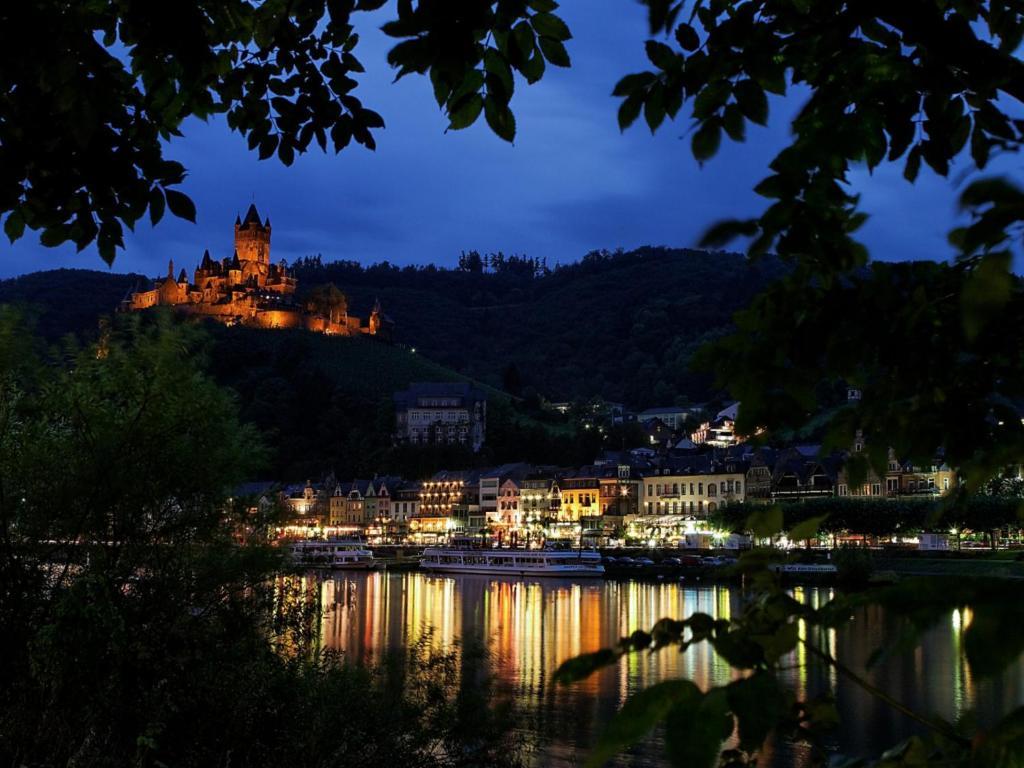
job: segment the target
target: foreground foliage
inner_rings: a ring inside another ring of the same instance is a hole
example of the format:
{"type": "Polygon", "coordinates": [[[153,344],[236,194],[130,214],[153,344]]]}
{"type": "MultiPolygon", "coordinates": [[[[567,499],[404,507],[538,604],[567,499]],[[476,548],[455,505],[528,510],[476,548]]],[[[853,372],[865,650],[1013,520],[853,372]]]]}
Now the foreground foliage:
{"type": "Polygon", "coordinates": [[[270,577],[282,568],[276,551],[258,544],[274,517],[251,513],[230,498],[233,486],[249,476],[262,454],[257,434],[239,422],[233,399],[200,371],[204,339],[191,327],[143,324],[133,318],[104,334],[97,346],[42,350],[8,309],[0,309],[0,626],[0,763],[15,765],[391,765],[458,766],[515,764],[519,755],[508,748],[506,731],[484,698],[486,686],[458,684],[466,656],[429,654],[422,646],[371,670],[319,650],[316,605],[288,599],[288,589],[270,577]],[[234,543],[236,524],[244,522],[250,541],[244,546],[234,543]]]}
{"type": "MultiPolygon", "coordinates": [[[[811,765],[875,766],[881,768],[940,766],[985,766],[995,768],[1018,766],[1024,758],[1024,707],[1016,709],[988,728],[966,722],[950,723],[913,710],[832,655],[823,640],[823,630],[841,631],[860,609],[876,605],[903,619],[901,633],[871,655],[869,667],[892,654],[913,652],[923,632],[948,616],[952,610],[970,607],[972,617],[964,633],[964,652],[972,673],[980,678],[996,675],[1024,653],[1024,611],[1018,597],[1019,587],[1014,581],[929,578],[909,579],[893,587],[837,597],[818,607],[798,601],[767,567],[785,557],[774,550],[760,549],[743,554],[736,568],[749,586],[742,612],[726,620],[698,612],[684,619],[663,618],[648,631],[638,630],[615,646],[565,661],[555,673],[555,682],[569,685],[634,653],[686,652],[693,645],[706,643],[741,676],[726,685],[703,690],[689,680],[671,680],[655,684],[631,696],[603,733],[586,763],[596,767],[644,737],[656,726],[663,725],[666,755],[671,765],[689,768],[755,766],[767,748],[786,740],[806,745],[811,765]],[[920,733],[898,745],[871,745],[873,757],[844,761],[827,752],[827,736],[839,723],[834,689],[800,693],[784,681],[798,645],[812,664],[832,669],[841,686],[857,686],[915,723],[920,733]]],[[[777,535],[782,529],[752,519],[750,526],[763,536],[777,535]]]]}

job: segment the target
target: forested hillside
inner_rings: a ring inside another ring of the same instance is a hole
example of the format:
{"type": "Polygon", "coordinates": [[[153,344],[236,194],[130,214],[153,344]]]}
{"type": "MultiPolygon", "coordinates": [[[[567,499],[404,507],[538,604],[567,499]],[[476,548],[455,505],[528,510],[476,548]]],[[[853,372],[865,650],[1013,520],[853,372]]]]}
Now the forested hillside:
{"type": "Polygon", "coordinates": [[[52,341],[68,333],[95,333],[99,316],[112,313],[129,290],[146,279],[136,274],[121,274],[103,271],[78,269],[58,269],[27,274],[13,279],[0,280],[0,303],[15,303],[23,305],[33,317],[38,334],[52,341]]]}
{"type": "Polygon", "coordinates": [[[465,374],[517,393],[534,390],[550,400],[569,400],[597,395],[638,408],[671,403],[682,398],[700,400],[709,396],[709,379],[688,369],[689,358],[701,343],[726,331],[733,314],[781,270],[777,262],[768,259],[753,265],[737,254],[646,247],[632,252],[594,252],[580,262],[551,269],[533,260],[514,257],[465,255],[460,269],[444,270],[430,266],[400,268],[385,264],[364,267],[354,262],[323,263],[323,258],[306,259],[297,266],[301,287],[332,281],[349,296],[351,312],[366,312],[376,296],[397,324],[397,338],[436,361],[465,374]]]}
{"type": "MultiPolygon", "coordinates": [[[[709,398],[709,379],[690,370],[687,364],[696,347],[728,329],[732,315],[781,270],[773,259],[750,264],[741,255],[665,248],[643,248],[629,252],[595,252],[576,263],[554,267],[520,256],[465,254],[456,269],[442,269],[432,265],[399,267],[385,263],[365,267],[357,263],[312,257],[295,264],[301,293],[331,281],[347,294],[349,311],[365,319],[376,297],[396,323],[396,342],[453,371],[518,395],[537,394],[549,400],[573,400],[599,396],[637,408],[709,398]]],[[[0,302],[22,301],[37,307],[39,332],[52,340],[67,332],[95,332],[97,315],[111,312],[139,277],[86,270],[54,270],[0,282],[0,302]]]]}
{"type": "Polygon", "coordinates": [[[218,381],[237,392],[243,419],[257,425],[271,447],[270,476],[308,479],[330,470],[355,477],[385,472],[411,477],[423,477],[443,467],[468,467],[523,459],[545,463],[581,463],[589,460],[602,445],[601,437],[591,433],[578,434],[556,414],[543,413],[496,390],[488,390],[488,433],[484,451],[477,456],[458,446],[398,448],[391,445],[394,417],[391,395],[414,381],[458,381],[463,377],[407,349],[364,338],[340,338],[295,331],[269,331],[208,323],[206,328],[212,339],[208,368],[218,381]]]}

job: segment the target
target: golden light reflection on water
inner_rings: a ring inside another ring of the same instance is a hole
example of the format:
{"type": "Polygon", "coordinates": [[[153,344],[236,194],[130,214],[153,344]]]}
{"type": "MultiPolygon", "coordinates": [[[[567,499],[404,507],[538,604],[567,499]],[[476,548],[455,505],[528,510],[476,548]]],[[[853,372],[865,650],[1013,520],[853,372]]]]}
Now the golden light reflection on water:
{"type": "MultiPolygon", "coordinates": [[[[740,611],[742,596],[735,587],[708,584],[543,580],[528,581],[498,577],[461,575],[452,577],[414,573],[390,575],[376,572],[303,579],[301,594],[318,598],[322,609],[321,642],[355,659],[373,661],[386,650],[408,647],[422,640],[438,651],[471,642],[487,645],[489,673],[498,690],[512,696],[545,745],[540,765],[567,765],[579,762],[597,732],[634,691],[671,677],[686,677],[706,689],[739,676],[706,645],[694,646],[685,653],[633,654],[616,665],[570,687],[553,687],[549,680],[563,660],[610,645],[639,628],[648,629],[661,617],[683,618],[697,611],[726,619],[740,611]]],[[[962,612],[928,634],[918,652],[885,662],[868,674],[909,704],[951,720],[973,705],[997,711],[1024,703],[1024,666],[1018,666],[995,685],[977,686],[962,655],[962,635],[971,617],[962,612]]],[[[834,689],[845,726],[837,741],[844,751],[865,752],[877,744],[894,743],[908,734],[908,727],[883,706],[839,681],[833,672],[812,663],[801,645],[788,662],[787,682],[803,697],[834,689]]],[[[870,654],[898,629],[893,619],[872,608],[859,614],[843,633],[800,625],[797,633],[855,668],[864,669],[870,654]]],[[[658,765],[659,746],[656,739],[622,761],[623,765],[658,765]]],[[[818,608],[833,597],[828,589],[795,588],[794,598],[818,608]]],[[[803,757],[799,750],[781,749],[775,765],[800,765],[803,757]]]]}

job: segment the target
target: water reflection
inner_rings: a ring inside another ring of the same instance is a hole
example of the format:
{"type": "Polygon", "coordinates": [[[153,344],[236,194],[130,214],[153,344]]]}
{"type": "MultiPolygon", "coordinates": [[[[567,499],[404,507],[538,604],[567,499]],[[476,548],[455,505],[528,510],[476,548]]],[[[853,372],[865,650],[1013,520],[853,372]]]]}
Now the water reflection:
{"type": "MultiPolygon", "coordinates": [[[[542,748],[538,761],[541,765],[576,765],[601,727],[634,691],[670,677],[687,677],[703,688],[725,684],[737,674],[706,646],[696,646],[684,653],[634,654],[616,665],[570,687],[552,687],[549,679],[562,660],[612,644],[639,628],[649,628],[661,617],[682,618],[699,611],[724,619],[740,609],[740,591],[725,585],[517,579],[467,575],[386,574],[376,573],[340,574],[303,585],[318,590],[323,615],[321,642],[356,659],[372,661],[389,648],[407,647],[421,641],[439,650],[468,642],[484,643],[489,651],[488,672],[499,690],[513,697],[542,748]]],[[[886,660],[867,675],[915,709],[952,720],[974,707],[983,722],[1024,703],[1024,665],[1019,664],[997,680],[975,681],[962,655],[962,637],[971,617],[961,611],[928,633],[915,653],[886,660]]],[[[913,733],[913,724],[811,660],[800,647],[789,662],[788,681],[802,697],[834,689],[844,726],[834,745],[846,753],[865,754],[913,733]]],[[[815,631],[814,642],[857,670],[864,670],[872,650],[893,639],[899,628],[895,620],[876,607],[860,612],[843,632],[799,626],[800,636],[815,631]]],[[[660,765],[660,737],[620,759],[619,765],[660,765]]],[[[775,749],[775,764],[800,765],[805,757],[801,749],[782,744],[775,749]]],[[[828,589],[796,589],[795,597],[816,606],[831,598],[828,589]]]]}

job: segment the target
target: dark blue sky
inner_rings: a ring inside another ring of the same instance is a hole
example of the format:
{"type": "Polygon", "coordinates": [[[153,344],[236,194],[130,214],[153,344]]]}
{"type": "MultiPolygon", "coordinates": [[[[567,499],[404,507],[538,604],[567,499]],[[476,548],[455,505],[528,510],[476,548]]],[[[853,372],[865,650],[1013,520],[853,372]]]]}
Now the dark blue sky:
{"type": "MultiPolygon", "coordinates": [[[[388,127],[377,134],[378,148],[374,153],[353,145],[338,155],[310,151],[288,169],[275,160],[260,161],[222,121],[190,122],[168,153],[191,171],[182,189],[196,201],[199,221],[194,225],[167,216],[154,230],[144,219],[115,263],[114,270],[163,274],[169,258],[191,271],[207,247],[216,257],[230,255],[233,220],[254,200],[273,225],[272,257],[290,259],[321,252],[325,259],[453,264],[462,250],[503,251],[547,258],[548,263],[577,260],[590,249],[653,245],[692,246],[709,223],[721,218],[755,214],[766,203],[749,190],[767,174],[766,164],[785,141],[789,117],[799,105],[799,94],[773,102],[770,128],[749,127],[746,144],[723,143],[721,152],[701,170],[689,153],[688,118],[666,125],[653,138],[642,121],[624,134],[618,132],[611,89],[620,75],[645,68],[646,10],[627,0],[591,4],[570,0],[561,11],[576,36],[570,43],[572,70],[549,69],[543,81],[532,87],[519,80],[513,106],[519,124],[514,146],[494,137],[482,120],[468,130],[448,133],[426,79],[410,76],[395,84],[383,58],[392,42],[376,29],[387,15],[363,16],[357,54],[369,72],[361,77],[360,98],[383,115],[388,127]]],[[[945,235],[955,219],[955,186],[925,169],[914,187],[903,181],[900,167],[885,167],[871,176],[860,170],[852,178],[871,217],[861,233],[875,259],[950,258],[945,235]]],[[[13,247],[0,242],[0,278],[61,265],[105,269],[94,248],[77,255],[72,248],[46,249],[29,233],[13,247]]]]}

